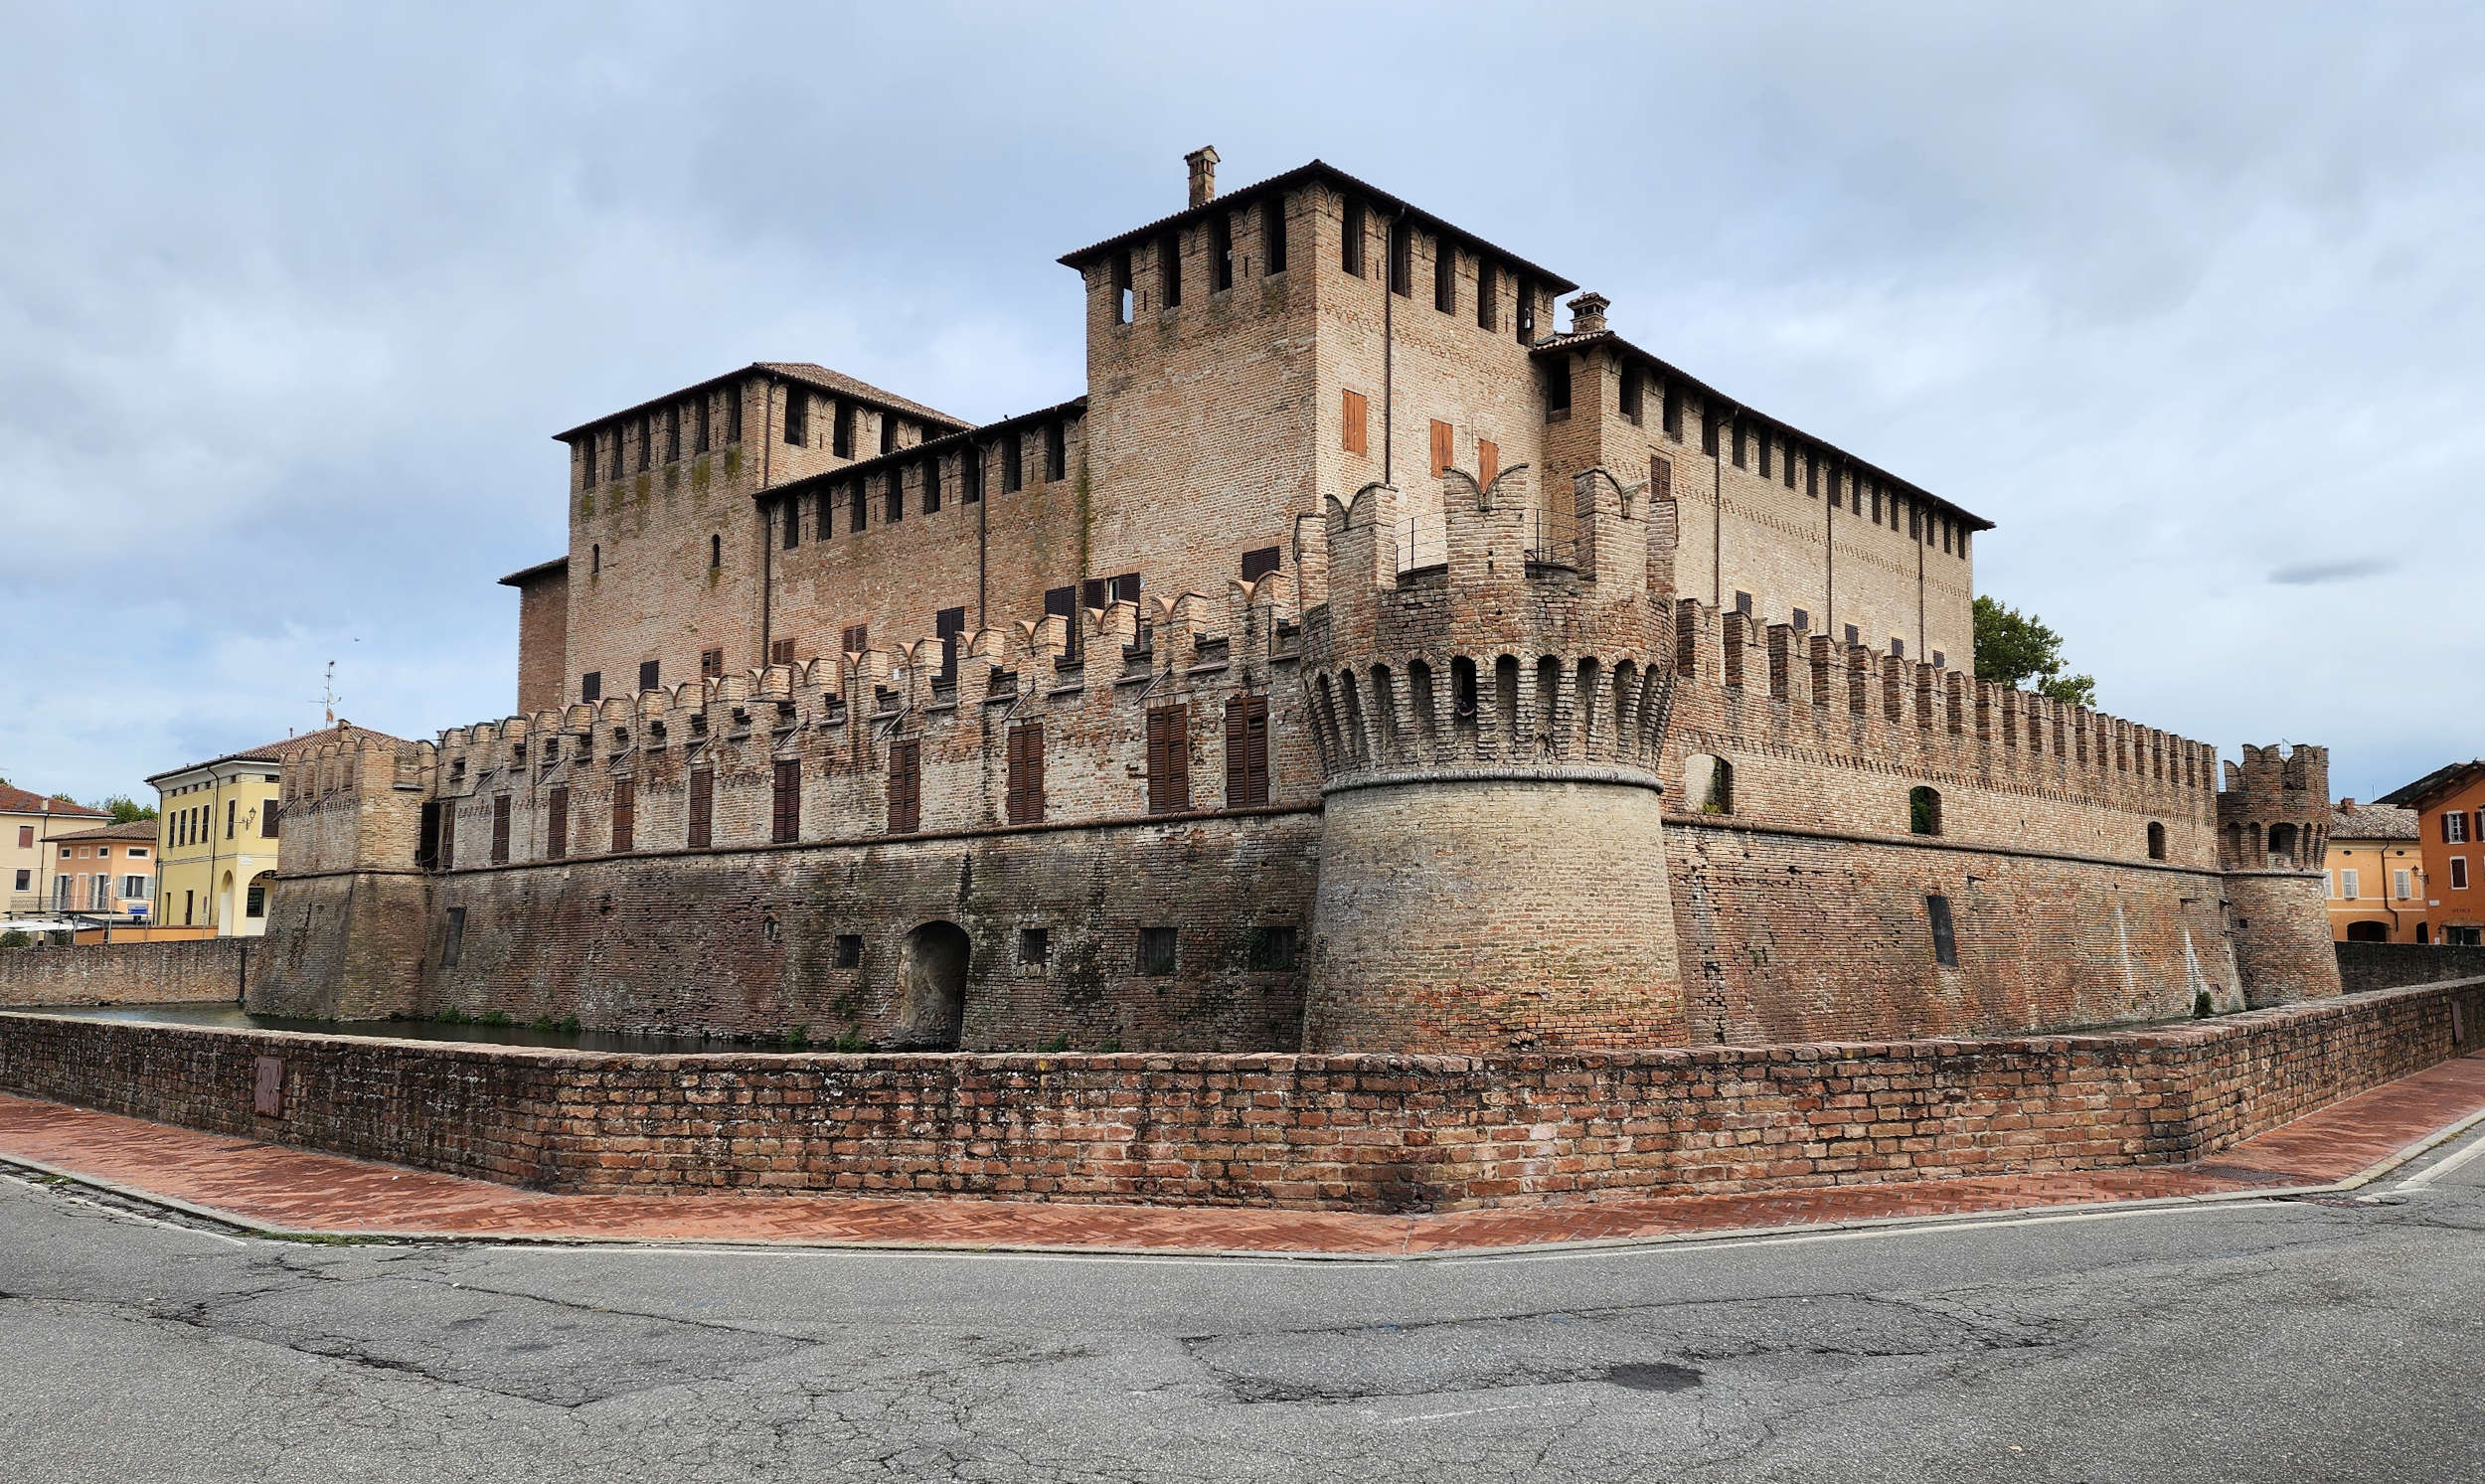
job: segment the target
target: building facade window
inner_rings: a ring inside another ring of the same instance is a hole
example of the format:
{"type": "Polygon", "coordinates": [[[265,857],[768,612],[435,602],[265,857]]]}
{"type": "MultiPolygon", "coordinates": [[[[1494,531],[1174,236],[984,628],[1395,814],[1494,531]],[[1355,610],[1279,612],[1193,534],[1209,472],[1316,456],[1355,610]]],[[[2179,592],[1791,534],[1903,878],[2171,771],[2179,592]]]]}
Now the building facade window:
{"type": "Polygon", "coordinates": [[[507,794],[494,797],[490,860],[492,864],[506,864],[509,858],[512,801],[507,794]]]}
{"type": "Polygon", "coordinates": [[[906,739],[891,742],[889,754],[888,829],[891,834],[914,833],[920,827],[919,740],[906,739]]]}
{"type": "Polygon", "coordinates": [[[1005,805],[1007,821],[1012,824],[1027,824],[1043,822],[1045,809],[1044,776],[1044,732],[1041,723],[1014,726],[1007,733],[1005,805]]]}
{"type": "Polygon", "coordinates": [[[1229,808],[1265,806],[1270,792],[1267,729],[1267,696],[1255,693],[1230,697],[1226,710],[1226,803],[1229,808]]]}
{"type": "Polygon", "coordinates": [[[770,838],[773,843],[787,843],[795,841],[799,836],[800,766],[798,759],[777,759],[772,766],[771,828],[770,838]]]}
{"type": "Polygon", "coordinates": [[[1171,925],[1151,925],[1140,928],[1136,969],[1139,974],[1147,976],[1166,976],[1176,973],[1178,929],[1171,925]]]}
{"type": "Polygon", "coordinates": [[[1187,705],[1150,708],[1146,715],[1146,758],[1148,811],[1153,814],[1187,811],[1190,807],[1189,780],[1189,733],[1187,705]]]}
{"type": "Polygon", "coordinates": [[[544,850],[545,858],[557,860],[566,858],[568,851],[569,817],[569,788],[565,785],[557,785],[548,790],[544,850]]]}
{"type": "Polygon", "coordinates": [[[714,768],[702,767],[691,770],[688,777],[686,845],[690,848],[703,849],[712,846],[714,801],[714,768]]]}
{"type": "Polygon", "coordinates": [[[1274,274],[1287,271],[1287,245],[1284,198],[1273,194],[1262,199],[1258,206],[1260,236],[1264,274],[1274,274]]]}
{"type": "Polygon", "coordinates": [[[783,439],[786,444],[794,446],[808,446],[808,430],[809,395],[802,389],[789,386],[786,391],[785,409],[783,423],[783,439]]]}
{"type": "Polygon", "coordinates": [[[616,779],[612,786],[611,844],[612,853],[628,853],[634,849],[634,779],[616,779]]]}

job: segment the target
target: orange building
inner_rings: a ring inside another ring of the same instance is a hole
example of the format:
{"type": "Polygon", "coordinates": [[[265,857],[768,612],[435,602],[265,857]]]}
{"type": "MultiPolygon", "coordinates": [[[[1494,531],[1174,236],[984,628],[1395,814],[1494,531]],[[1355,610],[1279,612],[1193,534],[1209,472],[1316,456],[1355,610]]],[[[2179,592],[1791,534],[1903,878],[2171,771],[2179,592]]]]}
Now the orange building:
{"type": "Polygon", "coordinates": [[[2426,913],[2436,942],[2473,946],[2485,941],[2485,759],[2446,765],[2375,802],[2415,811],[2424,868],[2426,913]]]}
{"type": "Polygon", "coordinates": [[[2348,799],[2336,803],[2326,835],[2324,868],[2332,932],[2335,940],[2415,943],[2430,942],[2425,904],[2426,892],[2417,816],[2409,810],[2348,799]]]}
{"type": "Polygon", "coordinates": [[[125,824],[108,823],[48,835],[45,843],[57,852],[52,907],[57,912],[146,920],[154,892],[156,820],[144,819],[125,824]]]}

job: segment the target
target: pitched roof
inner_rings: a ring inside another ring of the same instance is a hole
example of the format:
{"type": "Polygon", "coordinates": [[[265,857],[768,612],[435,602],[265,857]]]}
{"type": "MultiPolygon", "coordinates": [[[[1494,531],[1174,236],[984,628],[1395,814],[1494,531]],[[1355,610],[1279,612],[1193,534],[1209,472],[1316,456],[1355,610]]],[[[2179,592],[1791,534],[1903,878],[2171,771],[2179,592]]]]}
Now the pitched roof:
{"type": "Polygon", "coordinates": [[[1219,196],[1199,206],[1192,207],[1063,255],[1058,261],[1076,269],[1105,253],[1218,213],[1248,205],[1255,197],[1271,191],[1282,191],[1307,180],[1315,179],[1346,188],[1370,202],[1397,209],[1410,222],[1466,244],[1470,248],[1489,253],[1534,276],[1542,286],[1558,295],[1578,287],[1576,283],[1486,241],[1392,194],[1379,189],[1315,158],[1306,164],[1219,196]]]}
{"type": "Polygon", "coordinates": [[[292,753],[324,742],[335,740],[338,733],[348,731],[385,741],[402,742],[406,740],[341,721],[332,728],[325,728],[279,741],[163,770],[148,776],[144,781],[153,784],[162,779],[227,762],[242,761],[282,762],[292,753]]]}
{"type": "Polygon", "coordinates": [[[123,822],[46,835],[46,841],[126,840],[153,842],[158,835],[158,822],[152,818],[123,822]]]}
{"type": "Polygon", "coordinates": [[[755,362],[750,365],[592,418],[553,436],[565,442],[593,428],[663,407],[696,393],[724,385],[759,372],[804,383],[864,403],[956,428],[968,426],[967,420],[940,412],[814,363],[755,362]]]}
{"type": "Polygon", "coordinates": [[[970,440],[980,440],[1013,428],[1061,418],[1067,419],[1084,416],[1088,399],[1082,394],[1066,402],[931,438],[914,445],[861,459],[827,470],[752,491],[754,501],[771,503],[798,496],[814,488],[868,476],[883,468],[901,466],[970,440]]]}
{"type": "Polygon", "coordinates": [[[2471,760],[2446,765],[2378,799],[2375,803],[2420,810],[2434,800],[2462,788],[2477,774],[2485,771],[2485,760],[2471,760]]]}
{"type": "Polygon", "coordinates": [[[566,574],[569,558],[565,555],[520,570],[498,579],[498,584],[522,587],[535,578],[549,575],[556,571],[566,574]]]}
{"type": "Polygon", "coordinates": [[[105,812],[9,785],[0,785],[0,813],[19,814],[39,814],[48,813],[58,816],[100,818],[108,817],[105,812]]]}
{"type": "Polygon", "coordinates": [[[1609,344],[1653,366],[1669,381],[1696,392],[1706,402],[1715,402],[1837,455],[1841,460],[1878,480],[1941,508],[1977,532],[1994,529],[1994,523],[1843,449],[1778,418],[1760,412],[1684,372],[1676,366],[1607,330],[1558,334],[1540,339],[1530,348],[1533,355],[1609,344]]]}
{"type": "Polygon", "coordinates": [[[2409,809],[2346,800],[2334,805],[2328,837],[2333,840],[2412,840],[2418,837],[2418,815],[2409,809]]]}

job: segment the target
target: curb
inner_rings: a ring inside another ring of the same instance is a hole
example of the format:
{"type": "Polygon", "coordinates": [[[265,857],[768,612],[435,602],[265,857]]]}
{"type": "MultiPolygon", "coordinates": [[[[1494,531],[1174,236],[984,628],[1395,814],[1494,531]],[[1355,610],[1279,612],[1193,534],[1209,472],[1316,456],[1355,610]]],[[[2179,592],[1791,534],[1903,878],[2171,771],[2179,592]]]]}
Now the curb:
{"type": "Polygon", "coordinates": [[[310,1243],[438,1245],[603,1249],[615,1248],[863,1251],[1136,1258],[1211,1258],[1283,1262],[1399,1263],[1586,1253],[1847,1233],[1862,1234],[1934,1226],[1972,1226],[2106,1213],[2141,1213],[2236,1203],[2296,1200],[2357,1191],[2485,1122],[2483,1107],[2412,1141],[2380,1161],[2332,1184],[2254,1188],[2198,1195],[2017,1207],[1978,1212],[1933,1213],[1627,1237],[1515,1243],[1432,1250],[1332,1252],[1320,1250],[842,1238],[714,1238],[420,1232],[395,1229],[328,1229],[287,1227],[0,1151],[0,1169],[20,1170],[267,1239],[310,1243]]]}

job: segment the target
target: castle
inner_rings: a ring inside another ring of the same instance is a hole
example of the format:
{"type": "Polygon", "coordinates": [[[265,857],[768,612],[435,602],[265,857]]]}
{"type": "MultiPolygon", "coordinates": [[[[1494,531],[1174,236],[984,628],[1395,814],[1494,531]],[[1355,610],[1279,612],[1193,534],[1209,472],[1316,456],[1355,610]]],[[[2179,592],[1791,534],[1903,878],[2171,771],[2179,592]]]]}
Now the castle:
{"type": "Polygon", "coordinates": [[[254,1009],[331,1016],[481,1014],[911,1049],[1477,1052],[2000,1034],[2141,1021],[2338,993],[2317,871],[2329,793],[2321,748],[2250,748],[2223,774],[2212,746],[1974,677],[1972,548],[1990,522],[1691,377],[1606,326],[1608,304],[1551,271],[1319,161],[1223,196],[1199,150],[1185,210],[1063,256],[1085,292],[1086,393],[1052,407],[977,425],[815,365],[762,362],[568,430],[570,552],[521,573],[517,713],[414,743],[351,734],[285,775],[285,860],[248,996],[254,1009]]]}

